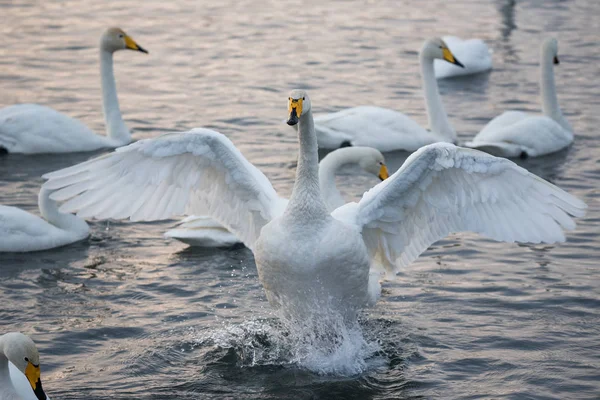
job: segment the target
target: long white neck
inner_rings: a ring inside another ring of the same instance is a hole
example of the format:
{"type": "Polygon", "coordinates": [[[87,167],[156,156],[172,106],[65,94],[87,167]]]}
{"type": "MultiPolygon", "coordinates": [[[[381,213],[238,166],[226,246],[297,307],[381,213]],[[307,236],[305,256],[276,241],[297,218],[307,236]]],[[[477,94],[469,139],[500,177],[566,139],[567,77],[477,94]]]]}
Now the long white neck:
{"type": "Polygon", "coordinates": [[[101,79],[103,102],[103,110],[106,127],[109,138],[117,142],[118,146],[128,144],[131,140],[131,135],[122,118],[118,100],[113,68],[113,54],[110,52],[101,48],[100,56],[101,79]]]}
{"type": "Polygon", "coordinates": [[[71,232],[85,234],[89,231],[89,226],[84,220],[74,215],[66,213],[61,213],[56,202],[50,198],[52,191],[42,187],[40,190],[38,197],[38,205],[42,216],[50,223],[58,228],[71,232]]]}
{"type": "Polygon", "coordinates": [[[543,114],[557,122],[564,128],[569,131],[573,131],[571,127],[564,117],[558,103],[554,75],[554,57],[545,46],[542,50],[540,67],[541,69],[541,83],[540,81],[541,92],[542,108],[543,114]]]}
{"type": "Polygon", "coordinates": [[[330,212],[345,204],[345,202],[336,185],[335,180],[335,175],[340,168],[348,164],[358,164],[364,155],[363,148],[357,147],[348,147],[333,151],[323,158],[319,164],[319,183],[321,192],[327,208],[330,212]]]}
{"type": "MultiPolygon", "coordinates": [[[[9,372],[9,361],[4,352],[5,340],[5,336],[0,336],[0,395],[8,397],[5,398],[13,398],[8,396],[10,394],[15,394],[14,387],[13,387],[9,372]]],[[[5,397],[0,397],[1,398],[5,397]]]]}
{"type": "Polygon", "coordinates": [[[423,85],[429,124],[430,130],[445,141],[455,143],[457,138],[456,133],[450,123],[443,105],[434,71],[434,62],[433,58],[426,56],[421,52],[419,58],[420,59],[421,71],[423,85]]]}
{"type": "Polygon", "coordinates": [[[324,218],[328,213],[319,188],[319,178],[318,147],[313,118],[311,110],[300,115],[298,126],[299,139],[300,145],[296,177],[290,201],[286,209],[286,214],[302,219],[310,219],[323,221],[324,218]]]}

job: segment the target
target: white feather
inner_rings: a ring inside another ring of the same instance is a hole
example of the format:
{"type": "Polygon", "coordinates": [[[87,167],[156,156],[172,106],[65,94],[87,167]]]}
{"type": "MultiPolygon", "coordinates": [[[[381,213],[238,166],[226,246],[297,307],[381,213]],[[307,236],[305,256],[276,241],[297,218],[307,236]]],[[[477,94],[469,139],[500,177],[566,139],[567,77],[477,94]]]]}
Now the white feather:
{"type": "Polygon", "coordinates": [[[453,232],[471,231],[499,241],[542,242],[550,243],[564,241],[563,229],[573,229],[576,225],[568,214],[578,217],[583,216],[586,205],[578,199],[520,167],[508,160],[494,157],[485,153],[448,144],[439,143],[424,147],[411,155],[395,174],[366,193],[358,204],[350,203],[334,211],[333,216],[338,219],[361,227],[368,248],[377,259],[383,262],[389,272],[395,272],[415,259],[433,243],[453,232]]]}
{"type": "Polygon", "coordinates": [[[282,203],[267,178],[246,159],[225,136],[207,129],[195,129],[188,132],[167,134],[155,139],[143,140],[119,149],[112,153],[69,168],[47,174],[44,186],[60,189],[51,197],[65,202],[60,209],[64,212],[73,212],[88,218],[129,218],[135,221],[163,219],[190,213],[210,215],[238,236],[248,247],[252,246],[264,224],[283,211],[282,203]]]}

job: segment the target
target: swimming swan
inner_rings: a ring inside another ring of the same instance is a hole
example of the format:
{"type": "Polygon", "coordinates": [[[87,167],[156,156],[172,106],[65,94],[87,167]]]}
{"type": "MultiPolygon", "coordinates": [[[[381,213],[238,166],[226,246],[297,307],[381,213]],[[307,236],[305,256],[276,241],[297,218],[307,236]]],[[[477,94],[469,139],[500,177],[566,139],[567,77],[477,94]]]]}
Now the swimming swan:
{"type": "Polygon", "coordinates": [[[42,187],[38,196],[38,204],[41,214],[45,220],[18,208],[9,206],[0,205],[0,252],[26,252],[44,250],[62,246],[82,240],[89,236],[89,227],[85,221],[72,214],[65,214],[58,211],[58,207],[55,201],[50,199],[51,191],[42,187]]]}
{"type": "Polygon", "coordinates": [[[461,62],[456,59],[442,39],[435,38],[425,41],[419,56],[430,131],[424,128],[404,114],[390,109],[372,106],[361,106],[315,117],[315,128],[317,135],[319,147],[329,149],[347,146],[365,146],[372,147],[384,152],[398,150],[414,151],[425,145],[437,142],[456,142],[456,134],[449,122],[439,92],[437,81],[435,77],[433,63],[436,58],[462,67],[461,62]]]}
{"type": "Polygon", "coordinates": [[[569,146],[573,140],[573,131],[567,120],[563,116],[558,103],[554,78],[553,64],[558,64],[558,44],[555,38],[549,38],[543,42],[541,49],[541,59],[540,63],[541,75],[541,93],[543,116],[534,116],[518,111],[508,111],[491,120],[471,142],[466,142],[465,146],[482,150],[502,157],[534,157],[552,153],[569,146]]]}
{"type": "Polygon", "coordinates": [[[492,69],[492,59],[490,50],[485,42],[480,39],[475,39],[463,40],[454,36],[443,36],[443,40],[446,44],[454,56],[460,60],[465,67],[461,67],[436,59],[434,62],[435,76],[439,79],[480,73],[492,69]]]}
{"type": "Polygon", "coordinates": [[[0,110],[0,152],[33,154],[38,153],[58,153],[92,151],[102,148],[112,148],[122,146],[131,142],[131,135],[122,118],[117,95],[113,69],[113,53],[120,50],[127,49],[148,53],[120,28],[110,28],[103,33],[100,42],[100,62],[102,89],[104,117],[108,136],[101,136],[96,134],[81,122],[46,106],[34,104],[21,104],[9,106],[0,110]]]}
{"type": "Polygon", "coordinates": [[[40,369],[39,354],[33,341],[27,336],[16,332],[0,335],[0,400],[50,400],[44,392],[40,378],[40,369]]]}
{"type": "Polygon", "coordinates": [[[76,212],[82,217],[129,219],[136,221],[165,219],[177,215],[194,214],[209,215],[237,236],[254,254],[260,280],[270,303],[295,319],[322,313],[325,307],[347,318],[355,317],[357,310],[373,301],[377,294],[369,291],[370,269],[373,262],[394,273],[414,260],[433,243],[452,232],[473,231],[499,241],[544,242],[565,241],[563,229],[573,229],[576,225],[569,215],[582,216],[586,207],[583,202],[504,158],[497,158],[479,151],[442,143],[426,146],[413,153],[398,171],[366,193],[358,203],[351,202],[329,213],[319,186],[317,139],[314,128],[311,102],[305,90],[292,90],[288,102],[288,125],[298,124],[299,150],[296,178],[289,202],[278,196],[266,176],[244,158],[238,149],[223,135],[208,129],[195,129],[188,132],[167,134],[154,139],[142,140],[95,159],[45,175],[47,189],[55,191],[50,198],[64,203],[59,210],[66,212],[76,212]]]}
{"type": "MultiPolygon", "coordinates": [[[[329,211],[332,211],[345,203],[335,184],[335,173],[345,165],[352,164],[358,164],[367,172],[374,174],[382,180],[386,179],[389,175],[384,157],[378,150],[366,147],[348,147],[335,150],[324,157],[319,164],[319,183],[324,200],[329,211]]],[[[188,216],[180,222],[176,228],[166,232],[164,237],[173,238],[193,246],[206,247],[229,247],[241,242],[237,237],[211,218],[204,216],[188,216]]]]}

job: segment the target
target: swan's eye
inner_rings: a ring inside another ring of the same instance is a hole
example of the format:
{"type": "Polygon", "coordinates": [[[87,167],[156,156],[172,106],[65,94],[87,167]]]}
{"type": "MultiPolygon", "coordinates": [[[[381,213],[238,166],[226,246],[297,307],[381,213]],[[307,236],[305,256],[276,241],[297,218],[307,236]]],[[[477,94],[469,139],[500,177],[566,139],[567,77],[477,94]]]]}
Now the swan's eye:
{"type": "Polygon", "coordinates": [[[119,38],[124,38],[124,35],[123,34],[119,34],[119,38]]]}
{"type": "Polygon", "coordinates": [[[305,97],[302,98],[304,102],[305,98],[305,97]]]}
{"type": "Polygon", "coordinates": [[[290,97],[287,99],[291,101],[293,99],[290,97]]]}
{"type": "Polygon", "coordinates": [[[25,356],[24,361],[29,362],[29,360],[27,356],[26,358],[25,356]]]}

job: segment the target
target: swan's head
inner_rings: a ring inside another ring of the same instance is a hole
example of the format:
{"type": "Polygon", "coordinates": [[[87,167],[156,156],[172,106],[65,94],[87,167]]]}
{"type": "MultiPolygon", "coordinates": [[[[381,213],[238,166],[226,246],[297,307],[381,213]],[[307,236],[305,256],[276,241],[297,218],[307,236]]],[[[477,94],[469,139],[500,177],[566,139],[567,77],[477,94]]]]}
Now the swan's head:
{"type": "Polygon", "coordinates": [[[46,400],[46,396],[43,390],[40,377],[40,369],[39,354],[33,341],[27,336],[17,332],[5,334],[2,338],[4,346],[3,350],[5,355],[27,378],[36,396],[40,400],[46,400]]]}
{"type": "Polygon", "coordinates": [[[126,49],[148,53],[148,51],[143,48],[139,45],[128,35],[120,28],[108,28],[104,33],[101,38],[101,48],[111,53],[113,53],[117,51],[126,49]]]}
{"type": "Polygon", "coordinates": [[[431,59],[440,59],[456,65],[460,67],[464,68],[464,66],[452,53],[444,41],[441,38],[437,37],[428,40],[425,42],[421,50],[421,55],[431,59]]]}
{"type": "Polygon", "coordinates": [[[542,56],[543,58],[547,57],[552,59],[554,64],[559,64],[558,53],[558,41],[554,38],[547,38],[542,45],[542,56]]]}
{"type": "Polygon", "coordinates": [[[288,114],[289,112],[287,123],[288,125],[293,126],[299,122],[299,118],[311,110],[311,102],[306,90],[296,89],[291,91],[288,100],[288,114]]]}
{"type": "MultiPolygon", "coordinates": [[[[367,147],[352,147],[346,148],[350,152],[353,148],[355,152],[356,151],[360,151],[360,157],[359,164],[365,171],[377,176],[382,181],[389,177],[389,172],[385,163],[385,159],[382,153],[378,150],[373,148],[367,147]]],[[[342,151],[346,149],[340,149],[335,151],[342,151]]]]}

